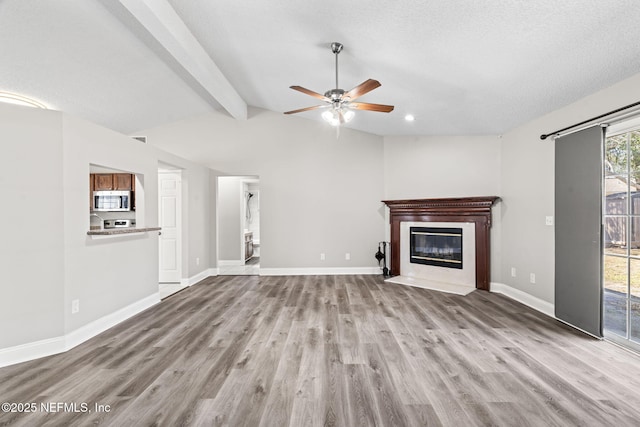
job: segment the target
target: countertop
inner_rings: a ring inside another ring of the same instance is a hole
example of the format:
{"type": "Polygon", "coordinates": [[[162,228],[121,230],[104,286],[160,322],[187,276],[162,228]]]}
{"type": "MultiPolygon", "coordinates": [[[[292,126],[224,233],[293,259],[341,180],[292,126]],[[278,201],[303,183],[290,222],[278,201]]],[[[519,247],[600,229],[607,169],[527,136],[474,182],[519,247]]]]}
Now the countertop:
{"type": "Polygon", "coordinates": [[[141,228],[133,227],[128,227],[124,228],[102,229],[92,229],[87,232],[87,235],[115,235],[124,234],[139,233],[155,231],[160,231],[162,227],[139,227],[141,228]]]}

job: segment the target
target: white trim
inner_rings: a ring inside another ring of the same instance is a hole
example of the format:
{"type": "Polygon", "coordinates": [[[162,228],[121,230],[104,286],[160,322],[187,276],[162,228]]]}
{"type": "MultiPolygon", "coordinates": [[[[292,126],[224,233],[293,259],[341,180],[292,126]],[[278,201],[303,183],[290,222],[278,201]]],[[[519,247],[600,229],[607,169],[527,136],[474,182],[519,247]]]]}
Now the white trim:
{"type": "Polygon", "coordinates": [[[160,302],[159,294],[156,293],[105,316],[89,323],[65,335],[65,351],[70,349],[82,343],[95,336],[141,312],[160,302]]]}
{"type": "Polygon", "coordinates": [[[239,266],[244,265],[244,262],[241,260],[218,260],[218,267],[229,266],[239,266]]]}
{"type": "Polygon", "coordinates": [[[209,268],[191,277],[181,279],[180,283],[182,286],[189,287],[211,276],[218,276],[219,272],[218,268],[209,268]]]}
{"type": "Polygon", "coordinates": [[[147,309],[160,302],[160,298],[158,292],[151,295],[103,317],[89,323],[61,337],[52,338],[24,344],[8,348],[0,349],[0,367],[7,366],[64,352],[94,337],[112,327],[147,309]]]}
{"type": "Polygon", "coordinates": [[[207,269],[189,278],[183,279],[181,280],[181,284],[184,286],[191,286],[205,279],[210,276],[215,275],[217,275],[217,269],[207,269]],[[211,270],[216,270],[216,274],[212,274],[211,270]]]}
{"type": "Polygon", "coordinates": [[[260,276],[278,276],[301,275],[378,275],[376,274],[382,275],[382,270],[378,267],[331,267],[327,268],[260,268],[260,276]]]}
{"type": "Polygon", "coordinates": [[[64,336],[62,336],[19,345],[12,347],[0,349],[0,367],[3,367],[19,363],[64,352],[65,350],[65,341],[64,336]]]}
{"type": "Polygon", "coordinates": [[[520,290],[517,289],[503,283],[491,282],[490,287],[490,292],[499,293],[511,298],[538,311],[551,317],[555,318],[555,308],[554,304],[548,302],[540,299],[520,290]]]}

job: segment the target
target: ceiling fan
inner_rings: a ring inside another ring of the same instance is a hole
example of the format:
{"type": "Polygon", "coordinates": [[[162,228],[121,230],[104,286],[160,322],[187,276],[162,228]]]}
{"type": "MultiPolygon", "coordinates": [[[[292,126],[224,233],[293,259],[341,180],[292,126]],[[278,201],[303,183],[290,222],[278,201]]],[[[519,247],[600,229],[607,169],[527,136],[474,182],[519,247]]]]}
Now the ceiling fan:
{"type": "Polygon", "coordinates": [[[359,85],[348,91],[339,88],[338,81],[338,56],[344,46],[338,42],[331,43],[331,49],[335,56],[335,66],[336,88],[328,90],[323,95],[300,86],[290,86],[290,88],[314,97],[325,102],[325,104],[318,105],[285,112],[284,114],[293,114],[311,110],[331,108],[322,114],[323,119],[333,126],[338,126],[350,121],[354,115],[353,110],[364,110],[390,113],[394,108],[394,106],[388,105],[357,102],[353,101],[376,88],[382,86],[377,80],[369,79],[359,85]]]}

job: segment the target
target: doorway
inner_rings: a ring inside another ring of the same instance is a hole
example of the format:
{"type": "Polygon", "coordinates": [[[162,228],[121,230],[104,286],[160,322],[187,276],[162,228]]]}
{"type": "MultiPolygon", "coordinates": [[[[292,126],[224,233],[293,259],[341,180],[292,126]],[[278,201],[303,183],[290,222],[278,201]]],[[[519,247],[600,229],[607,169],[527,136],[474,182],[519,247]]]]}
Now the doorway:
{"type": "Polygon", "coordinates": [[[605,141],[603,177],[603,310],[602,309],[604,337],[640,351],[640,118],[609,127],[605,141]]]}
{"type": "Polygon", "coordinates": [[[217,199],[217,262],[219,275],[259,275],[260,269],[261,244],[260,221],[260,181],[258,176],[218,176],[217,199]]]}
{"type": "Polygon", "coordinates": [[[159,225],[162,229],[159,239],[159,287],[160,297],[164,298],[186,287],[182,282],[182,175],[181,170],[171,168],[166,165],[158,168],[158,217],[159,225]]]}

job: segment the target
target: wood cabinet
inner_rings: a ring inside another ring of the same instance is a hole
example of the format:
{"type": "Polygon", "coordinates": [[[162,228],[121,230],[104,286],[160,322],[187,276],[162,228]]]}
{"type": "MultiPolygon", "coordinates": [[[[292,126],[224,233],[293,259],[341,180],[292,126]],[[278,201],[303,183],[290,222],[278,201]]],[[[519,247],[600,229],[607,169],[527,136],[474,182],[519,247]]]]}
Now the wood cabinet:
{"type": "Polygon", "coordinates": [[[95,190],[95,180],[93,174],[90,174],[90,178],[89,205],[89,211],[92,212],[94,208],[93,207],[94,203],[93,198],[93,193],[95,190]]]}
{"type": "Polygon", "coordinates": [[[113,174],[113,181],[114,190],[123,190],[132,191],[132,174],[113,174]]]}
{"type": "Polygon", "coordinates": [[[98,173],[94,174],[90,174],[90,190],[89,201],[90,211],[93,211],[93,191],[132,191],[131,204],[131,210],[135,210],[135,175],[126,173],[116,173],[112,174],[108,173],[98,173]]]}
{"type": "Polygon", "coordinates": [[[98,191],[113,190],[113,178],[114,174],[93,174],[94,187],[94,191],[98,191]]]}
{"type": "Polygon", "coordinates": [[[119,173],[117,174],[91,174],[91,178],[94,191],[108,191],[113,190],[134,191],[134,185],[135,179],[133,174],[119,173]]]}

